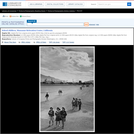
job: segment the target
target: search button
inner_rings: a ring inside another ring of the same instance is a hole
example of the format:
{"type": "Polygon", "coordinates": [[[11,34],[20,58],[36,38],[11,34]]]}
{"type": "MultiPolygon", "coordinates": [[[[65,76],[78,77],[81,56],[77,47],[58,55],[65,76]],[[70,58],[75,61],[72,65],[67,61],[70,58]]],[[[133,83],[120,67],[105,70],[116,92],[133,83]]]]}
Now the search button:
{"type": "Polygon", "coordinates": [[[36,23],[37,23],[37,20],[27,20],[27,23],[33,23],[31,24],[36,23]]]}
{"type": "Polygon", "coordinates": [[[127,6],[131,6],[131,2],[127,2],[127,6]]]}

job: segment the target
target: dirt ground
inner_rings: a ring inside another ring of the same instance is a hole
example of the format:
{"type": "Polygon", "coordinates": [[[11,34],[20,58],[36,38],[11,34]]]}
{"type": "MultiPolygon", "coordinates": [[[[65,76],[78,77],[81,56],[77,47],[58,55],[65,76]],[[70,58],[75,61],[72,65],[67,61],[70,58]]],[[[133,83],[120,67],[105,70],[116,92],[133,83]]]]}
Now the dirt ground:
{"type": "Polygon", "coordinates": [[[41,111],[40,115],[41,121],[41,131],[92,131],[94,130],[93,121],[94,123],[93,104],[93,86],[88,87],[84,87],[81,91],[80,88],[80,86],[42,86],[41,89],[41,111]],[[54,122],[54,125],[50,127],[48,127],[49,122],[49,118],[48,113],[50,107],[53,107],[55,112],[57,107],[61,107],[59,108],[65,107],[66,111],[67,111],[67,115],[64,129],[61,128],[61,126],[59,127],[56,126],[54,122]],[[76,98],[81,99],[82,103],[82,106],[80,112],[79,110],[73,111],[72,108],[71,102],[74,96],[74,98],[76,98]],[[49,96],[50,94],[49,99],[47,102],[45,99],[45,94],[48,90],[49,96]],[[60,88],[63,92],[62,95],[59,96],[58,91],[60,88]]]}

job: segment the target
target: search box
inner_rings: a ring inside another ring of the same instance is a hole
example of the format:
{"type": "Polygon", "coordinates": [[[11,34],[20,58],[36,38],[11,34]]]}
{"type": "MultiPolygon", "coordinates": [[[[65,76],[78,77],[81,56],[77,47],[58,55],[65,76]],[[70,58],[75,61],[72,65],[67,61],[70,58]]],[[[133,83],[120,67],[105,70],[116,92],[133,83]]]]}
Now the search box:
{"type": "Polygon", "coordinates": [[[81,23],[59,23],[57,22],[58,23],[54,22],[56,23],[49,22],[51,23],[45,22],[47,23],[27,23],[28,26],[83,26],[85,24],[81,23]]]}
{"type": "Polygon", "coordinates": [[[127,6],[127,3],[125,2],[99,2],[98,1],[97,6],[127,6]]]}

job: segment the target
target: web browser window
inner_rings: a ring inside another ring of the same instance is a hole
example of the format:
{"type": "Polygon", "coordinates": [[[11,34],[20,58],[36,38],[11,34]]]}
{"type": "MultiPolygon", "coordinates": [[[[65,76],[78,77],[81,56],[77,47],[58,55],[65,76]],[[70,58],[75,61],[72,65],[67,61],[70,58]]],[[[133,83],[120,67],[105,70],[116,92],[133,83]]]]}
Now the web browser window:
{"type": "Polygon", "coordinates": [[[23,133],[32,132],[30,133],[49,132],[88,132],[105,133],[109,132],[120,133],[128,132],[132,133],[132,113],[131,104],[133,85],[132,86],[133,59],[134,31],[134,0],[49,0],[0,0],[0,41],[2,60],[2,86],[2,93],[5,93],[5,97],[2,96],[3,100],[2,109],[5,114],[2,118],[5,123],[5,128],[2,128],[2,132],[9,133],[9,132],[16,133],[20,132],[23,133]],[[7,126],[7,121],[9,125],[7,126]]]}

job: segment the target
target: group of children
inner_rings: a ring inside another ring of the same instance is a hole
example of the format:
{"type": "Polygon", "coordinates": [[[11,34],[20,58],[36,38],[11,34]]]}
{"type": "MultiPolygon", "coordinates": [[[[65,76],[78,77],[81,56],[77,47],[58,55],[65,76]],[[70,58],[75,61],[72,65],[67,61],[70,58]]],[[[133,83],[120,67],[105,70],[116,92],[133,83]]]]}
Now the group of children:
{"type": "MultiPolygon", "coordinates": [[[[64,123],[66,120],[67,113],[64,107],[62,107],[62,111],[58,106],[56,111],[55,113],[52,107],[50,107],[50,109],[48,113],[49,117],[49,127],[52,125],[54,125],[54,114],[56,117],[55,119],[56,123],[56,127],[57,125],[60,126],[60,121],[62,121],[62,129],[64,129],[64,123]]],[[[72,110],[77,110],[77,107],[80,111],[81,110],[81,106],[82,104],[81,99],[73,98],[72,103],[72,110]]],[[[49,93],[48,95],[48,91],[45,96],[47,101],[48,101],[49,93]]],[[[59,94],[62,93],[62,90],[59,90],[58,92],[59,94]]]]}
{"type": "Polygon", "coordinates": [[[72,110],[77,110],[77,108],[78,106],[80,111],[81,110],[81,106],[82,104],[81,99],[73,98],[72,103],[72,110]]]}
{"type": "MultiPolygon", "coordinates": [[[[63,106],[61,111],[59,107],[57,107],[57,111],[55,113],[56,118],[55,119],[56,123],[56,127],[57,125],[60,126],[60,121],[62,121],[62,127],[64,130],[64,123],[66,120],[67,112],[66,112],[64,107],[63,106]]],[[[53,126],[54,124],[54,111],[52,107],[50,107],[50,109],[48,113],[49,117],[49,126],[51,126],[51,122],[53,126]]]]}

